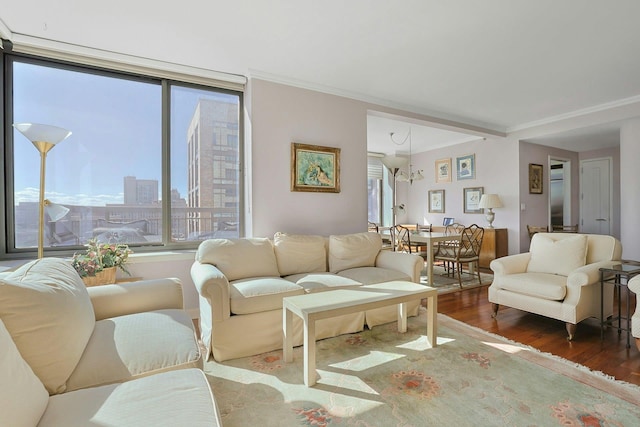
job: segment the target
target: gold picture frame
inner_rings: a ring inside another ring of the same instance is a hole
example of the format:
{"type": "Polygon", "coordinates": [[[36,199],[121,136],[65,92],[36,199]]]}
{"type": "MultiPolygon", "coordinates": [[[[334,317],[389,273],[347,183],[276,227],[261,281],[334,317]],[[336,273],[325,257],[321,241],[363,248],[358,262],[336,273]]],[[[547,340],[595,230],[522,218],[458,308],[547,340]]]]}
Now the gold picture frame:
{"type": "Polygon", "coordinates": [[[445,213],[445,196],[444,198],[445,190],[428,190],[428,209],[429,213],[445,213]]]}
{"type": "Polygon", "coordinates": [[[529,166],[529,194],[543,194],[543,165],[530,163],[529,166]]]}
{"type": "Polygon", "coordinates": [[[469,188],[463,188],[463,199],[464,203],[463,210],[464,213],[483,213],[485,209],[479,208],[480,200],[483,194],[483,187],[473,187],[469,188]]]}
{"type": "Polygon", "coordinates": [[[295,142],[291,144],[291,191],[308,192],[319,192],[340,193],[340,148],[303,144],[295,142]]]}
{"type": "Polygon", "coordinates": [[[452,166],[452,162],[451,158],[446,158],[444,159],[440,159],[435,161],[435,167],[436,183],[447,182],[452,182],[452,172],[451,174],[452,166]]]}

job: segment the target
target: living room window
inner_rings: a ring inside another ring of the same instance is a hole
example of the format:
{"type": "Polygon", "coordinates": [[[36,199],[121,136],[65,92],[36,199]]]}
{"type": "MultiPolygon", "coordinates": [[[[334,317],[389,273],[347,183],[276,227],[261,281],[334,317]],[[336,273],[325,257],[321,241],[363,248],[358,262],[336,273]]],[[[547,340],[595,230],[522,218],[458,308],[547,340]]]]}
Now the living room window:
{"type": "Polygon", "coordinates": [[[45,251],[73,251],[92,238],[111,243],[126,243],[139,249],[195,247],[201,240],[212,237],[239,237],[242,231],[241,204],[241,118],[242,92],[161,78],[81,65],[19,54],[4,54],[4,159],[6,182],[3,199],[6,222],[4,257],[36,251],[38,227],[39,154],[30,141],[10,125],[17,123],[39,123],[58,126],[74,132],[69,138],[54,147],[47,155],[45,198],[69,209],[67,214],[54,222],[45,214],[45,251]]]}

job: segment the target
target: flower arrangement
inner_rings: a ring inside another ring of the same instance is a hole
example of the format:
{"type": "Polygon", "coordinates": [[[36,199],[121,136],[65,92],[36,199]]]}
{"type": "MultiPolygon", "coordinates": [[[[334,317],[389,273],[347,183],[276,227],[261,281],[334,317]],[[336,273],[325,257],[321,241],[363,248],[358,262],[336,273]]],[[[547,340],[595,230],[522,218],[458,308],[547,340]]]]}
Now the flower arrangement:
{"type": "Polygon", "coordinates": [[[133,253],[126,244],[117,244],[99,243],[95,238],[88,241],[86,245],[87,249],[85,253],[75,253],[72,259],[72,265],[81,277],[92,277],[107,268],[113,267],[117,267],[127,274],[131,275],[125,266],[129,254],[133,253]]]}

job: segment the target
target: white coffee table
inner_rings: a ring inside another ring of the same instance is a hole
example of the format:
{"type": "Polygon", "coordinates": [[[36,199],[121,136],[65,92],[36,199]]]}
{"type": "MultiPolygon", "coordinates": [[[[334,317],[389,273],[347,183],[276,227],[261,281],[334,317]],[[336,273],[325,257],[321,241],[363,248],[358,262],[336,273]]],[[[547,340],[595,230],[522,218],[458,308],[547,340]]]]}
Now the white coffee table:
{"type": "Polygon", "coordinates": [[[288,297],[283,299],[283,344],[284,362],[291,362],[293,358],[293,340],[292,336],[293,314],[301,318],[304,325],[304,384],[309,387],[316,383],[316,359],[315,322],[318,320],[396,304],[398,305],[398,331],[404,333],[407,329],[407,319],[406,302],[427,298],[427,337],[429,345],[433,348],[437,346],[437,289],[407,281],[392,281],[384,283],[364,286],[353,289],[345,289],[288,297]]]}

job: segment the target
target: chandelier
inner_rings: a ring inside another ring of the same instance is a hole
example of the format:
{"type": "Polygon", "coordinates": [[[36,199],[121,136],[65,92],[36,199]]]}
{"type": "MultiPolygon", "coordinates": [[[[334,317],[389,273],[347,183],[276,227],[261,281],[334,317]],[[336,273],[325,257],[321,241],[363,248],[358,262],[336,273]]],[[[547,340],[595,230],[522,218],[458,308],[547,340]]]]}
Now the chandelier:
{"type": "Polygon", "coordinates": [[[408,173],[404,171],[400,171],[395,177],[396,181],[413,183],[413,181],[418,181],[424,179],[423,170],[413,170],[412,159],[412,149],[411,128],[409,128],[408,134],[401,142],[397,142],[394,138],[394,132],[390,132],[390,138],[392,142],[396,145],[404,145],[408,139],[409,143],[409,169],[408,173]]]}

